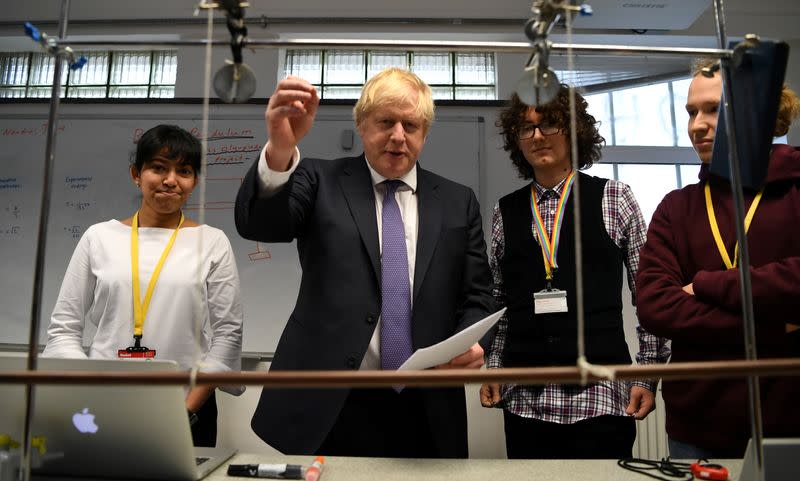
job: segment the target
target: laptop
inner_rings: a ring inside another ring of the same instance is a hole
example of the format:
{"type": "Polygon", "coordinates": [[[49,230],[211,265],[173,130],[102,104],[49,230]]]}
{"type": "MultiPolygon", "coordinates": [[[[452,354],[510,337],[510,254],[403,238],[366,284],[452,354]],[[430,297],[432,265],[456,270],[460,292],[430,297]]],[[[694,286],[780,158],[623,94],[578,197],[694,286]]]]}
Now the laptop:
{"type": "MultiPolygon", "coordinates": [[[[184,400],[184,387],[179,385],[65,385],[36,385],[32,436],[45,436],[48,459],[41,466],[33,470],[33,474],[82,477],[195,481],[209,473],[232,456],[236,450],[229,448],[197,448],[193,446],[184,400]]],[[[39,370],[126,371],[178,371],[179,367],[173,361],[58,359],[40,358],[39,370]]],[[[24,385],[0,384],[0,434],[5,433],[21,443],[24,426],[25,410],[24,385]]],[[[0,360],[0,370],[24,370],[27,364],[24,356],[2,356],[0,360]]]]}
{"type": "MultiPolygon", "coordinates": [[[[797,481],[798,477],[797,461],[800,456],[800,438],[763,438],[764,467],[765,479],[769,481],[797,481]]],[[[741,481],[754,481],[758,479],[753,440],[749,439],[739,479],[741,481]]]]}

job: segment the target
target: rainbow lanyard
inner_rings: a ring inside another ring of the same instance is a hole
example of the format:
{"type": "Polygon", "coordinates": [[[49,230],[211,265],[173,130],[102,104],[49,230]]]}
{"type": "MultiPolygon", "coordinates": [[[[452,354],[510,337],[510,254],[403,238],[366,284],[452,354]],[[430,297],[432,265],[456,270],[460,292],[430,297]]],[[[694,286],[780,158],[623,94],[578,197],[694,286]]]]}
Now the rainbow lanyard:
{"type": "MultiPolygon", "coordinates": [[[[707,181],[704,188],[706,205],[709,223],[718,249],[725,265],[727,269],[735,268],[738,261],[738,239],[734,248],[734,257],[732,262],[721,236],[715,215],[712,201],[710,184],[707,181]]],[[[750,206],[745,218],[745,236],[749,229],[756,210],[759,204],[763,194],[763,188],[755,197],[750,206]]]]}
{"type": "Polygon", "coordinates": [[[169,253],[176,239],[178,232],[184,221],[184,216],[182,212],[179,224],[175,229],[170,238],[157,264],[149,282],[145,297],[144,302],[141,301],[140,292],[138,250],[138,211],[132,218],[131,241],[132,276],[133,298],[134,330],[134,338],[141,339],[143,331],[143,325],[154,289],[162,268],[169,253]]]}
{"type": "Polygon", "coordinates": [[[535,222],[534,223],[540,242],[548,284],[553,280],[553,274],[558,270],[557,255],[560,239],[560,233],[564,215],[566,204],[575,180],[575,172],[571,171],[567,177],[556,209],[552,232],[552,236],[547,236],[547,231],[538,207],[535,185],[531,184],[531,208],[535,222]]]}

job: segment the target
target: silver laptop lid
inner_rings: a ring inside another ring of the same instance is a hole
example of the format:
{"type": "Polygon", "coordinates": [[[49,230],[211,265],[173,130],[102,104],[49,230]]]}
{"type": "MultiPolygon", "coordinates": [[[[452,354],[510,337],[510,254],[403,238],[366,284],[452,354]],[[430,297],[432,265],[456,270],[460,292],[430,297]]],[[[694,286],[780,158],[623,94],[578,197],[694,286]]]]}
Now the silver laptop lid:
{"type": "MultiPolygon", "coordinates": [[[[40,385],[35,388],[35,406],[32,435],[46,437],[47,452],[52,455],[63,452],[63,457],[49,460],[34,472],[44,474],[92,477],[180,480],[194,481],[224,460],[211,459],[203,463],[201,472],[197,467],[184,400],[183,386],[123,385],[40,385]]],[[[57,359],[42,358],[39,363],[40,370],[149,371],[178,371],[178,365],[172,361],[57,359]]],[[[17,440],[21,440],[24,421],[24,387],[20,385],[0,385],[0,412],[12,414],[0,422],[0,432],[8,433],[17,440]]],[[[21,357],[0,357],[0,370],[25,369],[25,359],[21,357]]],[[[231,449],[228,453],[220,453],[225,459],[234,453],[231,449]]],[[[204,453],[206,457],[215,458],[217,453],[204,453]]]]}

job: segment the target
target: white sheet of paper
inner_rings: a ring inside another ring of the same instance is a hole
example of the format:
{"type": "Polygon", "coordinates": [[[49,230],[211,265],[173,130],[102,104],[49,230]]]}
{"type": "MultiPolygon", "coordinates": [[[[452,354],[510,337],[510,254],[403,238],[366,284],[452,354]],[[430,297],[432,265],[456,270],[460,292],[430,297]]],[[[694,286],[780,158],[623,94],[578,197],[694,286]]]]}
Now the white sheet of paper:
{"type": "Polygon", "coordinates": [[[480,340],[491,327],[499,320],[507,309],[503,308],[469,327],[434,345],[418,349],[397,370],[412,370],[425,369],[448,362],[458,355],[463,353],[480,340]]]}

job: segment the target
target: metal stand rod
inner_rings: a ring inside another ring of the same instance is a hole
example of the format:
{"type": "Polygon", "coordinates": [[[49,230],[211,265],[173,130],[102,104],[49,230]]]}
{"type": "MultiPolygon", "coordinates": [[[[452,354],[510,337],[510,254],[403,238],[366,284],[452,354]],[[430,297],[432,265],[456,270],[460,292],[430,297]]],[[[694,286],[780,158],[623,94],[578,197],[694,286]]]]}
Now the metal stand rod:
{"type": "MultiPolygon", "coordinates": [[[[399,385],[418,386],[454,386],[472,383],[509,383],[539,385],[551,383],[579,383],[584,373],[576,366],[482,369],[436,369],[409,371],[388,371],[376,370],[354,371],[291,371],[201,372],[194,374],[190,371],[129,372],[91,371],[0,371],[0,383],[10,384],[89,385],[188,385],[193,382],[197,385],[234,386],[247,385],[260,385],[268,388],[283,387],[386,387],[399,385]]],[[[779,359],[691,362],[639,365],[624,364],[601,366],[613,374],[613,380],[642,380],[658,378],[670,380],[740,378],[756,374],[772,377],[800,377],[800,359],[796,358],[779,359]]],[[[587,382],[603,381],[609,378],[588,372],[587,382]]]]}
{"type": "MultiPolygon", "coordinates": [[[[584,300],[582,234],[581,193],[581,182],[576,177],[572,189],[573,214],[574,230],[575,278],[576,311],[577,339],[577,364],[582,365],[586,362],[585,351],[586,353],[584,300]]],[[[570,148],[571,163],[572,169],[577,177],[579,174],[579,151],[577,141],[576,101],[574,86],[570,86],[569,92],[570,148]]],[[[567,28],[568,45],[572,46],[572,12],[564,11],[567,28]]],[[[567,52],[568,70],[573,70],[573,57],[571,47],[567,52]]],[[[582,379],[583,384],[586,379],[582,379]]]]}
{"type": "MultiPolygon", "coordinates": [[[[247,38],[244,43],[244,47],[294,48],[302,49],[317,48],[348,48],[398,50],[467,51],[481,51],[507,53],[530,53],[533,47],[531,43],[525,42],[454,41],[408,40],[344,39],[277,39],[261,40],[247,38]]],[[[572,45],[564,43],[553,43],[550,48],[551,52],[566,53],[569,48],[575,53],[630,55],[703,56],[718,58],[728,58],[733,54],[730,49],[656,47],[594,44],[584,44],[572,45]]],[[[213,46],[230,47],[230,39],[219,40],[197,39],[173,40],[116,40],[112,38],[91,40],[67,37],[58,39],[56,44],[73,47],[86,46],[205,46],[210,42],[213,46]]]]}
{"type": "MultiPolygon", "coordinates": [[[[47,129],[47,138],[45,162],[43,173],[43,184],[39,220],[31,311],[31,320],[28,350],[27,366],[30,371],[36,371],[40,329],[41,306],[44,275],[44,266],[50,205],[51,184],[57,134],[58,111],[60,103],[60,83],[64,56],[59,48],[55,57],[54,73],[47,129]]],[[[22,457],[20,469],[20,478],[24,481],[30,480],[31,459],[32,449],[31,443],[32,435],[31,431],[34,413],[35,395],[35,385],[26,385],[26,403],[25,422],[22,447],[22,457]]],[[[66,37],[70,0],[62,0],[59,24],[59,38],[66,37]]]]}
{"type": "MultiPolygon", "coordinates": [[[[730,63],[729,58],[722,58],[721,63],[721,72],[723,83],[723,97],[725,116],[725,125],[728,135],[729,167],[731,174],[731,187],[735,219],[736,235],[738,243],[740,284],[742,303],[742,314],[744,330],[745,358],[751,360],[757,360],[754,315],[748,245],[744,221],[744,199],[737,145],[737,138],[733,113],[730,63]]],[[[747,378],[750,409],[750,420],[752,439],[754,446],[756,473],[756,479],[760,481],[764,479],[763,453],[762,447],[763,431],[761,411],[759,379],[757,375],[751,375],[747,378]]],[[[724,48],[727,42],[725,31],[724,13],[722,0],[714,0],[719,49],[724,48]]]]}

